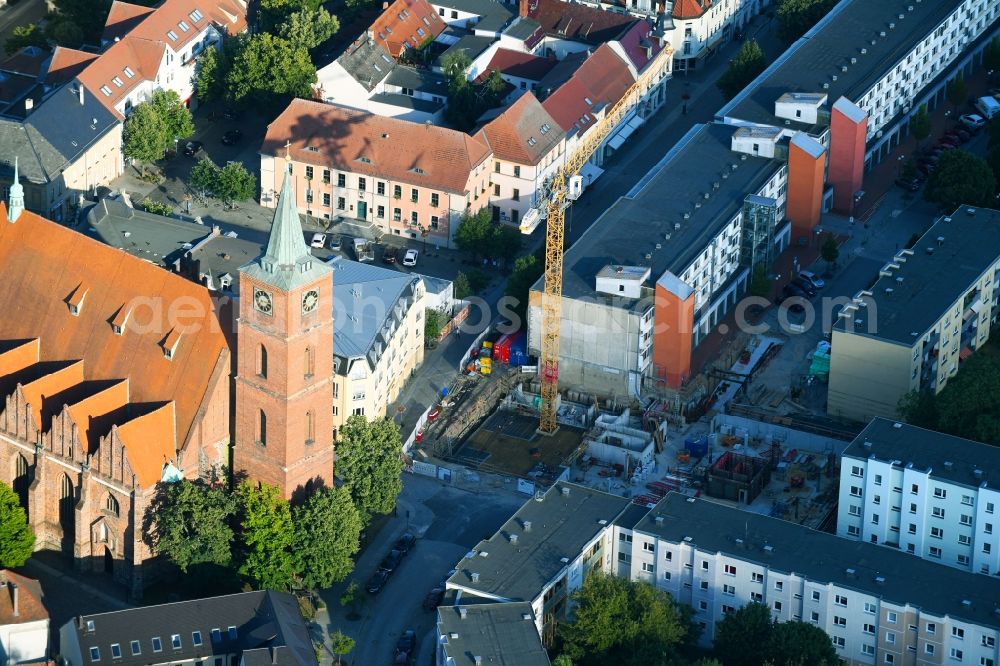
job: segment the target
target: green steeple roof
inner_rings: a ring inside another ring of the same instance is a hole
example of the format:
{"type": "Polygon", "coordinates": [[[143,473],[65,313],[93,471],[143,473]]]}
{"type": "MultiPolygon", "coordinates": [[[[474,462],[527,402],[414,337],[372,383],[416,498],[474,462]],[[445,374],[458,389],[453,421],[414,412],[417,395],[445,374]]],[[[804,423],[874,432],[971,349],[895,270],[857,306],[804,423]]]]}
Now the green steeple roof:
{"type": "Polygon", "coordinates": [[[248,275],[285,291],[290,291],[333,273],[323,262],[314,257],[304,239],[304,234],[297,208],[291,176],[286,168],[275,214],[265,251],[262,256],[241,269],[248,275]]]}

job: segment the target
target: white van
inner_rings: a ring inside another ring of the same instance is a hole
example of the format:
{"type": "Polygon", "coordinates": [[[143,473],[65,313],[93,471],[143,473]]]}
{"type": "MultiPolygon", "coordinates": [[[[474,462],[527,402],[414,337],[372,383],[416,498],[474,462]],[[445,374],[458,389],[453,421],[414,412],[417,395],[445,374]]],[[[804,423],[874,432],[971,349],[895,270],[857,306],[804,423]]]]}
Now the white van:
{"type": "Polygon", "coordinates": [[[993,96],[983,96],[978,99],[975,105],[976,109],[988,120],[993,118],[1000,110],[1000,103],[993,96]]]}

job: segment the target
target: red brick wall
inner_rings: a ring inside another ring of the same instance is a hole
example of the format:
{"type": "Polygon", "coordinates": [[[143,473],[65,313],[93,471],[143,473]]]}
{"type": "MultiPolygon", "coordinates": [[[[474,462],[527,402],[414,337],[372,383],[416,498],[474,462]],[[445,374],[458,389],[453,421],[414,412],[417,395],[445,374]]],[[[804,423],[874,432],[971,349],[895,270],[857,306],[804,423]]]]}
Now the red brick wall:
{"type": "Polygon", "coordinates": [[[854,194],[862,188],[865,153],[865,140],[867,128],[867,116],[858,123],[854,122],[835,107],[831,113],[830,155],[828,173],[828,180],[834,187],[833,206],[836,211],[848,215],[852,214],[854,194]]]}

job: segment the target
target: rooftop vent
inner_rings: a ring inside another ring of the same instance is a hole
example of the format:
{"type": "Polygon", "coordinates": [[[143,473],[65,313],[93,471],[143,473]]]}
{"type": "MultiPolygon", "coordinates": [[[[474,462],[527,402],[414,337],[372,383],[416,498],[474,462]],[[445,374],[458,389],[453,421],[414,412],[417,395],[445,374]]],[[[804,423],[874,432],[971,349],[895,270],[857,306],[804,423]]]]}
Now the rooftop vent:
{"type": "Polygon", "coordinates": [[[565,497],[570,495],[570,488],[566,486],[563,486],[559,489],[561,490],[561,494],[565,497]]]}
{"type": "Polygon", "coordinates": [[[654,520],[657,525],[663,525],[664,521],[664,517],[659,515],[655,516],[654,520]]]}
{"type": "Polygon", "coordinates": [[[457,610],[459,610],[459,614],[461,619],[465,619],[467,616],[468,611],[466,607],[461,607],[457,610]]]}
{"type": "Polygon", "coordinates": [[[568,557],[561,557],[559,561],[563,564],[568,564],[570,561],[568,557]]]}
{"type": "Polygon", "coordinates": [[[702,197],[706,200],[710,199],[710,195],[711,196],[709,192],[705,192],[702,197]]]}
{"type": "MultiPolygon", "coordinates": [[[[880,31],[879,35],[884,38],[886,36],[886,32],[884,31],[880,31]]],[[[875,43],[873,40],[872,44],[874,45],[875,43]]]]}
{"type": "Polygon", "coordinates": [[[450,632],[448,636],[452,639],[458,639],[459,635],[457,632],[450,632]]]}
{"type": "Polygon", "coordinates": [[[861,48],[860,52],[862,55],[866,55],[867,53],[867,48],[861,48]]]}
{"type": "Polygon", "coordinates": [[[874,444],[870,441],[865,441],[863,445],[866,450],[871,450],[874,444]]]}
{"type": "Polygon", "coordinates": [[[876,576],[874,580],[876,584],[881,586],[885,584],[886,581],[885,577],[881,576],[876,576]]]}
{"type": "Polygon", "coordinates": [[[828,82],[824,82],[822,85],[823,89],[829,89],[829,87],[830,87],[828,82]]]}
{"type": "Polygon", "coordinates": [[[892,287],[887,287],[885,288],[885,292],[886,294],[890,294],[894,291],[892,287]]]}
{"type": "Polygon", "coordinates": [[[605,519],[599,519],[598,523],[603,526],[608,524],[608,521],[605,519]]]}
{"type": "Polygon", "coordinates": [[[774,548],[770,545],[764,545],[763,550],[767,553],[773,553],[774,548]]]}
{"type": "Polygon", "coordinates": [[[961,601],[964,607],[968,608],[972,606],[972,604],[971,600],[965,599],[961,601]]]}
{"type": "Polygon", "coordinates": [[[904,277],[902,276],[897,276],[896,278],[896,282],[899,283],[903,283],[904,281],[904,277]]]}
{"type": "Polygon", "coordinates": [[[512,534],[509,534],[509,539],[510,543],[515,544],[518,542],[518,535],[514,533],[510,533],[512,534]]]}
{"type": "Polygon", "coordinates": [[[480,574],[477,572],[471,572],[471,574],[470,574],[472,582],[479,582],[480,574]]]}
{"type": "Polygon", "coordinates": [[[529,613],[523,613],[522,615],[522,619],[526,621],[531,621],[533,616],[529,613]]]}
{"type": "Polygon", "coordinates": [[[971,207],[966,209],[966,213],[970,216],[974,216],[976,212],[976,209],[971,207]]]}
{"type": "Polygon", "coordinates": [[[856,570],[853,568],[847,568],[845,572],[848,577],[854,578],[856,574],[856,570]]]}
{"type": "Polygon", "coordinates": [[[898,15],[898,19],[901,20],[902,20],[905,18],[905,14],[901,13],[898,15]]]}
{"type": "Polygon", "coordinates": [[[889,28],[890,30],[894,30],[895,26],[895,24],[894,22],[890,22],[889,24],[889,28]]]}
{"type": "Polygon", "coordinates": [[[713,182],[713,190],[717,190],[720,189],[721,185],[718,181],[714,181],[716,182],[713,182]]]}
{"type": "Polygon", "coordinates": [[[841,68],[842,73],[843,72],[847,72],[848,71],[848,67],[847,65],[843,65],[841,68]]]}
{"type": "Polygon", "coordinates": [[[900,422],[895,422],[893,426],[895,429],[899,429],[902,428],[902,423],[900,422]]]}
{"type": "Polygon", "coordinates": [[[952,461],[944,461],[944,467],[949,470],[953,469],[953,465],[952,461]]]}
{"type": "Polygon", "coordinates": [[[477,655],[473,657],[475,665],[476,666],[481,666],[482,662],[482,657],[478,655],[477,655]]]}
{"type": "Polygon", "coordinates": [[[686,542],[689,543],[693,541],[692,537],[688,536],[686,536],[682,539],[686,542]]]}
{"type": "Polygon", "coordinates": [[[522,526],[524,531],[526,532],[530,532],[532,527],[532,525],[531,521],[525,520],[522,526]]]}
{"type": "Polygon", "coordinates": [[[974,475],[976,479],[982,479],[984,474],[982,469],[974,469],[974,475]]]}

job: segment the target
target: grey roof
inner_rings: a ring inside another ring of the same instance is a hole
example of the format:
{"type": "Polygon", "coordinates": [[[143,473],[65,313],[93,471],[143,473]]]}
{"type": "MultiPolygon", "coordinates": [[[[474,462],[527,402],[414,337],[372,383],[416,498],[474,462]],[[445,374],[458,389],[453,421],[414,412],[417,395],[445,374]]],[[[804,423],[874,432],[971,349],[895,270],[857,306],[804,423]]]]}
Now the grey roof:
{"type": "Polygon", "coordinates": [[[1000,447],[990,445],[877,417],[857,436],[845,450],[843,455],[860,459],[875,459],[881,461],[895,461],[896,466],[901,468],[910,465],[915,469],[929,471],[931,477],[974,488],[990,485],[993,489],[1000,488],[1000,447]]]}
{"type": "Polygon", "coordinates": [[[526,602],[514,602],[451,606],[443,606],[438,609],[438,626],[440,634],[449,638],[441,646],[446,658],[451,657],[455,666],[476,666],[475,657],[482,657],[482,663],[500,666],[550,666],[550,661],[540,639],[535,623],[535,617],[530,604],[526,602]]]}
{"type": "Polygon", "coordinates": [[[570,79],[573,75],[582,65],[590,55],[590,50],[568,53],[565,58],[558,62],[538,83],[538,87],[540,99],[543,99],[556,90],[564,83],[570,79]]]}
{"type": "Polygon", "coordinates": [[[492,38],[468,34],[462,37],[439,56],[437,63],[439,66],[451,53],[464,52],[472,61],[485,51],[494,41],[492,38]]]}
{"type": "Polygon", "coordinates": [[[407,108],[428,113],[435,113],[443,108],[447,102],[435,102],[431,100],[427,100],[398,93],[380,93],[372,96],[371,101],[404,108],[407,108]]]}
{"type": "MultiPolygon", "coordinates": [[[[736,128],[718,124],[693,127],[691,132],[668,152],[663,165],[633,198],[621,197],[566,251],[562,293],[568,298],[577,298],[595,295],[595,275],[606,265],[648,266],[655,281],[668,269],[678,275],[740,210],[746,195],[757,192],[781,165],[780,161],[731,152],[731,137],[736,128]],[[653,254],[651,261],[644,258],[647,253],[653,254]]],[[[532,289],[541,290],[541,280],[532,289]]]]}
{"type": "Polygon", "coordinates": [[[802,576],[810,581],[858,591],[895,604],[909,604],[937,616],[948,616],[984,626],[1000,629],[1000,615],[996,611],[1000,597],[1000,580],[994,577],[971,573],[934,563],[886,546],[842,538],[778,519],[705,500],[670,493],[636,526],[636,530],[678,544],[689,538],[691,545],[706,553],[723,553],[730,557],[767,566],[770,570],[802,576]],[[662,524],[655,523],[658,516],[663,518],[662,524]]]}
{"type": "Polygon", "coordinates": [[[44,183],[56,180],[65,168],[79,158],[83,152],[118,124],[117,118],[91,95],[84,95],[84,104],[79,104],[79,97],[73,92],[71,84],[57,90],[35,107],[27,119],[22,121],[0,118],[0,157],[8,167],[4,176],[12,176],[14,156],[18,157],[21,176],[33,183],[44,183]]]}
{"type": "Polygon", "coordinates": [[[254,278],[283,290],[288,291],[318,279],[330,273],[330,268],[314,258],[309,247],[305,242],[301,222],[295,201],[292,179],[286,171],[266,247],[262,256],[252,263],[245,265],[243,271],[254,278]]]}
{"type": "Polygon", "coordinates": [[[396,66],[395,62],[380,44],[364,35],[349,46],[346,51],[336,60],[343,69],[370,93],[396,66]]]}
{"type": "Polygon", "coordinates": [[[526,40],[537,32],[541,30],[541,24],[536,20],[526,17],[519,17],[504,30],[503,34],[514,39],[522,40],[526,40]]]}
{"type": "Polygon", "coordinates": [[[948,308],[961,298],[1000,257],[1000,211],[962,206],[948,218],[941,218],[921,238],[912,249],[912,254],[892,270],[892,275],[880,277],[871,290],[874,307],[857,308],[850,316],[839,319],[835,325],[837,330],[846,330],[849,326],[857,334],[910,346],[918,342],[925,332],[938,321],[948,308]],[[877,318],[869,334],[869,320],[873,315],[877,318]]]}
{"type": "MultiPolygon", "coordinates": [[[[336,357],[349,358],[367,357],[370,367],[374,368],[378,358],[383,353],[392,334],[403,319],[408,308],[413,306],[413,295],[420,278],[414,275],[354,261],[337,256],[327,266],[332,270],[334,287],[334,353],[336,357]]],[[[346,373],[348,364],[340,363],[338,370],[341,374],[346,373]]]]}
{"type": "Polygon", "coordinates": [[[489,539],[480,542],[474,550],[456,565],[456,571],[447,582],[450,587],[461,587],[500,599],[515,601],[530,601],[539,595],[543,587],[557,576],[567,565],[561,558],[572,559],[580,555],[584,546],[606,527],[600,521],[608,523],[615,520],[631,503],[627,499],[573,484],[562,482],[553,485],[544,495],[542,501],[530,499],[489,539]],[[472,572],[479,575],[478,583],[472,581],[472,572]],[[510,541],[511,534],[517,534],[517,543],[510,541]],[[531,530],[525,530],[525,521],[531,522],[531,530]]]}
{"type": "Polygon", "coordinates": [[[397,86],[431,94],[437,94],[446,98],[448,94],[448,81],[443,75],[428,69],[420,69],[413,67],[401,65],[394,68],[384,82],[388,85],[397,86]]]}
{"type": "Polygon", "coordinates": [[[251,592],[82,616],[69,622],[63,627],[76,632],[82,655],[78,663],[91,664],[90,647],[99,648],[100,663],[112,663],[111,644],[119,644],[122,656],[112,660],[118,666],[142,666],[159,661],[199,661],[214,655],[243,654],[250,663],[264,665],[263,656],[267,657],[267,664],[290,666],[313,666],[317,663],[307,624],[302,618],[296,601],[290,594],[271,591],[251,592]],[[153,656],[153,637],[161,638],[163,658],[153,656]],[[171,640],[174,634],[180,635],[181,649],[173,649],[171,640]],[[130,645],[133,640],[139,641],[140,655],[133,655],[130,645]],[[192,634],[200,631],[201,645],[195,646],[192,634]],[[217,642],[212,640],[212,629],[220,629],[217,642]],[[88,622],[93,622],[94,631],[88,631],[88,622]],[[229,627],[235,627],[234,634],[230,634],[229,627]]]}
{"type": "Polygon", "coordinates": [[[87,234],[108,245],[122,249],[133,255],[151,262],[166,265],[186,250],[185,245],[194,243],[210,234],[211,229],[204,226],[135,209],[129,206],[121,199],[104,198],[97,202],[87,213],[87,234]]]}
{"type": "Polygon", "coordinates": [[[890,68],[957,7],[962,0],[926,0],[922,2],[911,0],[841,0],[827,16],[777,60],[752,84],[718,112],[718,116],[765,124],[776,122],[773,105],[780,95],[789,92],[806,92],[825,93],[831,101],[843,96],[855,101],[890,68]]]}
{"type": "Polygon", "coordinates": [[[479,20],[473,29],[498,32],[516,15],[502,4],[494,0],[434,0],[431,4],[444,7],[479,16],[479,20]]]}

